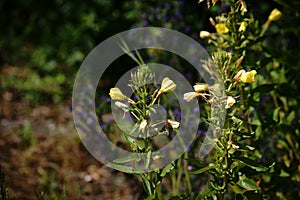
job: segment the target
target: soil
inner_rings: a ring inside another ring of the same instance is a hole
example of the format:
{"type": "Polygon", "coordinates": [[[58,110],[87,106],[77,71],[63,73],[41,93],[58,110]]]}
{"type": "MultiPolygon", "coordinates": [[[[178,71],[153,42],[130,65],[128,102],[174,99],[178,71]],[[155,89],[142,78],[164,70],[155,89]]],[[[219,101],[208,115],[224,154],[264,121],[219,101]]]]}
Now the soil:
{"type": "Polygon", "coordinates": [[[5,174],[5,183],[8,188],[10,199],[102,199],[108,200],[111,199],[141,199],[142,191],[142,185],[133,175],[125,174],[111,169],[103,165],[89,154],[80,141],[73,125],[72,115],[67,104],[63,105],[42,105],[34,107],[30,106],[30,102],[18,98],[16,93],[12,91],[4,91],[0,97],[1,101],[0,108],[0,164],[5,174]]]}

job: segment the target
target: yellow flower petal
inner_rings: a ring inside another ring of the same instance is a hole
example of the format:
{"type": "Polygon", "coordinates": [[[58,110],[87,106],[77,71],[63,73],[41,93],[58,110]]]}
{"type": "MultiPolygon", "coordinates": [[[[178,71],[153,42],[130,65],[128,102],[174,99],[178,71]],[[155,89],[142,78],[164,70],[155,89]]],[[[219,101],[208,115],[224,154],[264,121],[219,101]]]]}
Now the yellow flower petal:
{"type": "Polygon", "coordinates": [[[255,82],[255,79],[254,78],[257,73],[255,70],[251,70],[253,71],[243,73],[240,77],[240,80],[245,83],[251,83],[255,82]]]}
{"type": "Polygon", "coordinates": [[[248,24],[246,23],[248,22],[242,22],[238,30],[239,32],[243,32],[246,31],[246,28],[248,24]]]}
{"type": "Polygon", "coordinates": [[[276,8],[273,10],[272,11],[269,16],[268,19],[270,22],[275,21],[276,21],[282,17],[282,13],[276,8]]]}
{"type": "Polygon", "coordinates": [[[246,4],[244,0],[240,0],[241,6],[240,11],[243,13],[247,12],[247,8],[246,4]]]}
{"type": "Polygon", "coordinates": [[[241,70],[234,76],[233,80],[237,81],[238,82],[239,82],[242,75],[246,73],[246,71],[242,69],[243,70],[241,70]]]}
{"type": "Polygon", "coordinates": [[[233,97],[229,96],[228,98],[227,96],[227,100],[226,104],[225,109],[227,109],[233,106],[233,103],[234,105],[236,101],[235,100],[233,97]]]}
{"type": "Polygon", "coordinates": [[[229,30],[224,23],[219,23],[215,25],[215,26],[217,33],[222,34],[228,33],[229,31],[229,30]]]}

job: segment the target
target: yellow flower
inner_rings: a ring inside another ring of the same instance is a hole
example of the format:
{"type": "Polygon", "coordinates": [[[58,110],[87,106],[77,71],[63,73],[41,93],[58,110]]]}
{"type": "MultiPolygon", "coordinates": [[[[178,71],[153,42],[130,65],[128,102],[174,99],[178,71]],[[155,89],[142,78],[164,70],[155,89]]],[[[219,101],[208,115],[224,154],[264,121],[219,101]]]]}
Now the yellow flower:
{"type": "Polygon", "coordinates": [[[225,108],[226,109],[227,109],[233,106],[234,103],[236,102],[234,98],[230,96],[228,97],[227,98],[227,102],[225,108]]]}
{"type": "Polygon", "coordinates": [[[193,87],[196,93],[197,92],[201,92],[209,90],[208,89],[208,85],[206,84],[197,84],[193,86],[193,87]]]}
{"type": "Polygon", "coordinates": [[[175,121],[168,119],[167,122],[170,126],[171,125],[172,128],[175,129],[179,128],[180,124],[180,122],[175,121]]]}
{"type": "Polygon", "coordinates": [[[255,70],[251,70],[253,71],[243,73],[242,75],[241,73],[240,79],[241,81],[247,83],[251,83],[255,82],[255,79],[254,78],[257,73],[255,70]]]}
{"type": "Polygon", "coordinates": [[[248,22],[242,22],[238,30],[239,32],[243,32],[246,31],[246,28],[248,24],[246,23],[248,22]]]}
{"type": "Polygon", "coordinates": [[[111,87],[110,92],[109,94],[112,100],[127,100],[128,98],[123,94],[119,88],[112,88],[111,87]]]}
{"type": "Polygon", "coordinates": [[[187,92],[189,93],[185,93],[183,99],[184,97],[184,100],[188,102],[192,100],[193,98],[197,97],[199,93],[195,92],[187,92]]]}
{"type": "Polygon", "coordinates": [[[211,33],[207,31],[200,31],[200,35],[199,33],[200,38],[203,38],[201,39],[205,38],[209,38],[211,35],[211,33]]]}
{"type": "Polygon", "coordinates": [[[242,75],[246,73],[246,71],[242,69],[243,70],[241,70],[234,76],[233,80],[237,81],[238,82],[239,82],[242,75]]]}
{"type": "Polygon", "coordinates": [[[217,33],[222,34],[228,33],[229,31],[229,30],[224,23],[219,23],[215,25],[215,26],[217,33]]]}
{"type": "Polygon", "coordinates": [[[160,93],[169,92],[175,90],[176,86],[176,85],[172,80],[167,77],[163,79],[160,90],[159,91],[160,93]]]}
{"type": "Polygon", "coordinates": [[[270,14],[268,18],[268,21],[273,22],[271,21],[276,21],[282,17],[282,14],[276,7],[270,14]]]}
{"type": "Polygon", "coordinates": [[[247,8],[246,4],[244,0],[240,0],[241,6],[240,11],[243,13],[247,12],[247,8]]]}

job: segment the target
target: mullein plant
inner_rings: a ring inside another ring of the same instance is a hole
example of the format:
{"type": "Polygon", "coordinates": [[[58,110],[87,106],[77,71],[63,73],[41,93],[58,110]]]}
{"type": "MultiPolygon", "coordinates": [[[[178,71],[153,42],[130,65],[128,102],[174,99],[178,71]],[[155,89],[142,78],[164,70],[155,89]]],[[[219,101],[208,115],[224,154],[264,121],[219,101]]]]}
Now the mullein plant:
{"type": "MultiPolygon", "coordinates": [[[[213,138],[215,144],[211,159],[208,164],[204,164],[200,159],[198,162],[200,168],[191,173],[196,174],[207,173],[211,178],[210,183],[205,190],[201,191],[196,199],[230,199],[234,198],[247,199],[263,199],[263,195],[260,184],[262,175],[268,173],[274,165],[274,163],[268,166],[261,165],[257,160],[262,156],[251,144],[257,137],[250,122],[249,114],[253,109],[247,98],[249,97],[252,85],[257,86],[256,79],[257,72],[255,67],[247,67],[242,65],[243,61],[247,56],[248,50],[254,50],[262,51],[260,42],[264,39],[264,35],[271,22],[277,21],[282,15],[278,9],[274,9],[270,14],[266,22],[259,28],[253,17],[247,18],[245,13],[248,12],[245,0],[225,0],[221,1],[215,0],[206,0],[208,7],[220,3],[221,6],[229,6],[230,10],[228,13],[222,13],[214,19],[210,18],[210,22],[215,28],[216,32],[200,31],[199,36],[215,46],[215,51],[212,56],[212,62],[216,67],[221,75],[225,86],[226,96],[222,104],[227,111],[226,120],[217,140],[213,138]],[[257,28],[255,32],[249,29],[257,28]]],[[[195,90],[185,94],[184,98],[187,102],[194,98],[200,98],[212,106],[217,102],[210,90],[198,90],[199,86],[195,85],[195,90]]],[[[205,0],[200,0],[199,3],[203,2],[205,0]]],[[[206,64],[208,67],[211,63],[206,64]]]]}

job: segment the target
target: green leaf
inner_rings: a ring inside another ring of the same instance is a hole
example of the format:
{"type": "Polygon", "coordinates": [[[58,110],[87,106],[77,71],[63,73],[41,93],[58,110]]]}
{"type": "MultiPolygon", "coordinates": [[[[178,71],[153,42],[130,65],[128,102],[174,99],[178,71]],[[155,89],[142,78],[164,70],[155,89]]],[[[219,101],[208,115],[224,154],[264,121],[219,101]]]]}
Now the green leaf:
{"type": "Polygon", "coordinates": [[[271,165],[267,167],[257,164],[256,161],[250,159],[245,157],[236,157],[233,159],[237,160],[242,163],[258,172],[265,172],[269,170],[273,165],[274,167],[275,162],[271,165]]]}
{"type": "Polygon", "coordinates": [[[219,165],[213,165],[215,164],[208,166],[205,167],[192,172],[190,173],[195,174],[200,174],[211,169],[214,169],[219,167],[219,165]]]}
{"type": "Polygon", "coordinates": [[[161,177],[163,177],[168,173],[174,169],[174,167],[173,163],[172,163],[168,165],[164,168],[162,170],[160,174],[161,177]]]}
{"type": "MultiPolygon", "coordinates": [[[[125,140],[129,142],[133,147],[137,147],[141,150],[145,148],[144,142],[137,139],[132,138],[132,137],[125,134],[123,135],[125,140]]],[[[135,150],[137,149],[132,149],[135,150]]]]}
{"type": "Polygon", "coordinates": [[[196,197],[196,200],[200,200],[203,199],[208,196],[215,195],[216,191],[211,189],[207,189],[203,191],[196,197]]]}
{"type": "Polygon", "coordinates": [[[113,162],[118,164],[125,163],[129,162],[134,160],[138,162],[140,160],[140,156],[137,155],[139,154],[135,154],[129,153],[131,154],[127,154],[114,160],[113,161],[113,162]]]}
{"type": "Polygon", "coordinates": [[[237,182],[237,186],[238,185],[243,188],[247,190],[261,190],[261,188],[257,185],[256,184],[254,181],[248,178],[244,175],[239,177],[239,181],[237,182]]]}
{"type": "Polygon", "coordinates": [[[151,195],[150,195],[144,200],[154,200],[155,199],[155,195],[153,194],[151,195]]]}
{"type": "Polygon", "coordinates": [[[259,93],[267,93],[273,90],[274,90],[274,89],[277,84],[263,84],[265,85],[261,85],[252,90],[251,93],[253,94],[258,92],[259,93]]]}
{"type": "Polygon", "coordinates": [[[142,173],[143,171],[127,166],[115,164],[110,162],[107,162],[107,165],[112,168],[116,170],[128,173],[142,173]]]}
{"type": "Polygon", "coordinates": [[[276,122],[280,121],[279,120],[279,112],[281,108],[282,107],[278,107],[274,110],[273,115],[273,120],[276,122]]]}

